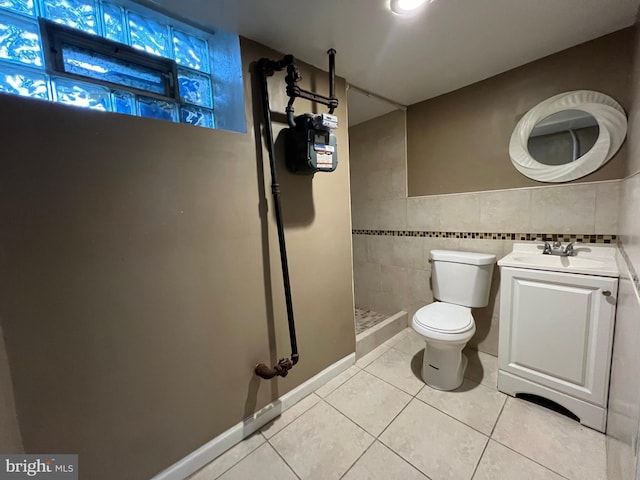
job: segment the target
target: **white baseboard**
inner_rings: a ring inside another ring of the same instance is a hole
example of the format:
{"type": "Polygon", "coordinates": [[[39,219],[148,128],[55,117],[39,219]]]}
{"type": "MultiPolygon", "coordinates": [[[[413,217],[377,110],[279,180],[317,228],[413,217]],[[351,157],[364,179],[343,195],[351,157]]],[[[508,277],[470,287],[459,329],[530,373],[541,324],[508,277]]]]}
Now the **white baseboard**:
{"type": "Polygon", "coordinates": [[[196,472],[230,448],[261,428],[280,414],[347,369],[355,363],[355,353],[352,353],[322,371],[313,377],[247,418],[221,434],[155,476],[151,480],[182,480],[196,472]]]}

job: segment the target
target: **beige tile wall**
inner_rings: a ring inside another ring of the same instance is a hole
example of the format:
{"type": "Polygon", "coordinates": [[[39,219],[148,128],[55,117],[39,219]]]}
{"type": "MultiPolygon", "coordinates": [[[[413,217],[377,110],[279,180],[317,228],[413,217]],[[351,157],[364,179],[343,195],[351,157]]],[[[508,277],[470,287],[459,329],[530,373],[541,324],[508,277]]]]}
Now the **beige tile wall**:
{"type": "Polygon", "coordinates": [[[640,303],[632,282],[627,275],[623,273],[619,286],[609,400],[607,427],[607,438],[608,474],[610,479],[625,480],[634,480],[637,460],[635,448],[639,435],[638,431],[640,416],[640,380],[637,374],[637,368],[640,363],[640,351],[638,347],[640,338],[640,303]]]}
{"type": "MultiPolygon", "coordinates": [[[[640,376],[636,373],[640,360],[640,295],[637,276],[634,282],[624,270],[619,289],[611,375],[607,433],[607,455],[608,475],[610,479],[631,480],[640,478],[640,468],[637,448],[640,437],[640,376]]],[[[618,232],[620,236],[620,244],[626,253],[631,273],[637,275],[640,270],[640,36],[637,35],[635,44],[636,50],[632,80],[632,104],[629,114],[628,142],[629,158],[627,169],[628,177],[621,182],[620,193],[618,232]]],[[[636,25],[636,34],[640,30],[636,25]]]]}
{"type": "Polygon", "coordinates": [[[635,269],[636,273],[640,273],[640,169],[638,172],[625,180],[621,183],[620,206],[620,220],[619,231],[621,242],[635,269]]]}
{"type": "MultiPolygon", "coordinates": [[[[456,194],[408,198],[406,202],[407,229],[412,230],[484,232],[508,232],[610,234],[615,233],[617,226],[617,209],[620,187],[620,182],[616,180],[589,184],[548,186],[474,193],[456,194]]],[[[403,213],[398,210],[398,215],[402,217],[403,213]]]]}
{"type": "MultiPolygon", "coordinates": [[[[404,112],[397,111],[350,128],[350,150],[353,228],[367,230],[417,230],[455,232],[552,233],[613,234],[617,232],[618,205],[620,194],[620,181],[562,185],[457,194],[416,197],[406,197],[406,148],[404,112]]],[[[353,235],[355,300],[357,306],[389,315],[403,309],[411,316],[420,307],[433,301],[429,280],[430,276],[429,251],[438,248],[493,253],[499,258],[511,250],[513,241],[494,240],[353,235]]],[[[478,330],[471,344],[484,352],[497,355],[498,337],[499,272],[496,267],[489,307],[473,311],[478,330]]]]}
{"type": "MultiPolygon", "coordinates": [[[[623,269],[619,287],[610,388],[607,434],[608,476],[612,478],[623,480],[635,480],[639,468],[637,447],[640,436],[640,378],[637,374],[637,367],[640,363],[640,295],[637,285],[637,275],[640,270],[640,214],[638,213],[640,205],[640,172],[621,182],[619,230],[620,236],[620,244],[626,253],[630,268],[630,273],[626,268],[627,259],[619,259],[623,269]],[[636,273],[636,286],[631,276],[636,273]]],[[[629,144],[633,145],[637,140],[632,136],[629,144]]],[[[632,122],[632,133],[636,131],[632,122]]]]}

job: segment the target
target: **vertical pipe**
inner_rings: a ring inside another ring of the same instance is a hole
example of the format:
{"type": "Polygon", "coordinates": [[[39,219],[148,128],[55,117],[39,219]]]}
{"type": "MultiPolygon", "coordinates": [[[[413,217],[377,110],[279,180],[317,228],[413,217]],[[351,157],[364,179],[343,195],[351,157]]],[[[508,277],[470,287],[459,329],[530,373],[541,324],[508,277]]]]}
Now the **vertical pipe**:
{"type": "Polygon", "coordinates": [[[570,135],[572,139],[572,162],[577,160],[577,159],[579,155],[579,142],[577,137],[575,133],[572,129],[569,129],[568,132],[570,135]]]}
{"type": "MultiPolygon", "coordinates": [[[[328,50],[329,60],[329,95],[330,99],[335,99],[335,58],[336,50],[332,48],[328,50]]],[[[332,114],[334,113],[334,109],[332,106],[329,113],[332,114]]]]}
{"type": "Polygon", "coordinates": [[[279,243],[286,304],[290,338],[292,352],[291,359],[294,366],[298,360],[297,340],[296,336],[291,294],[291,289],[285,240],[280,197],[280,186],[278,182],[276,165],[275,160],[275,151],[269,99],[268,92],[267,76],[264,68],[260,68],[262,94],[266,141],[268,149],[269,159],[272,181],[272,190],[279,243]]]}

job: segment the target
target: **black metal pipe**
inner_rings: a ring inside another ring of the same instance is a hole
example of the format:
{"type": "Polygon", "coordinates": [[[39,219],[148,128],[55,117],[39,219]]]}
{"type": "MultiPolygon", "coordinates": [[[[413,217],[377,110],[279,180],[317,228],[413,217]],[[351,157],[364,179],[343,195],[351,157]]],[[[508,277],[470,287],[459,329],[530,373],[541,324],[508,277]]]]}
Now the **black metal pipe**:
{"type": "Polygon", "coordinates": [[[335,50],[329,49],[329,97],[302,89],[296,84],[302,78],[295,64],[295,58],[291,55],[285,55],[279,62],[264,58],[259,61],[257,70],[260,77],[262,104],[264,119],[264,130],[268,151],[272,182],[272,190],[279,243],[288,323],[291,348],[291,359],[282,358],[273,368],[261,363],[255,367],[255,373],[262,378],[269,379],[277,375],[285,377],[290,369],[298,362],[299,358],[291,294],[291,290],[280,196],[280,186],[278,182],[275,158],[275,150],[267,78],[287,67],[287,75],[285,79],[287,86],[286,92],[289,97],[289,101],[286,108],[287,122],[291,128],[295,128],[296,124],[293,105],[295,98],[299,97],[328,106],[331,115],[338,106],[338,100],[335,96],[335,50]]]}
{"type": "MultiPolygon", "coordinates": [[[[329,96],[331,100],[335,100],[335,58],[336,50],[332,48],[328,50],[329,60],[329,96]]],[[[329,113],[333,115],[335,108],[332,104],[330,107],[329,113]]]]}
{"type": "Polygon", "coordinates": [[[290,128],[294,129],[296,128],[296,124],[293,105],[295,98],[296,97],[290,97],[290,98],[287,105],[285,109],[287,118],[287,122],[290,128]]]}
{"type": "Polygon", "coordinates": [[[290,56],[291,61],[287,65],[287,73],[285,80],[287,87],[286,91],[289,99],[286,109],[287,120],[289,127],[295,129],[296,125],[295,116],[295,111],[293,107],[296,95],[291,92],[289,88],[297,88],[297,83],[302,77],[295,64],[293,56],[290,56]]]}
{"type": "Polygon", "coordinates": [[[264,117],[264,130],[268,151],[272,182],[272,190],[278,235],[286,305],[291,349],[291,359],[281,359],[275,367],[271,368],[263,364],[258,364],[255,368],[255,373],[261,377],[267,379],[272,378],[277,375],[284,377],[293,366],[297,363],[299,359],[291,294],[291,289],[281,206],[280,193],[280,186],[278,182],[275,158],[275,150],[269,98],[267,77],[273,74],[274,68],[282,67],[279,62],[273,62],[267,59],[261,59],[258,63],[258,70],[260,75],[261,85],[262,105],[264,117]]]}
{"type": "Polygon", "coordinates": [[[327,106],[331,108],[336,108],[337,104],[338,104],[337,99],[327,97],[323,95],[312,92],[301,88],[296,85],[292,86],[287,86],[287,93],[290,97],[294,99],[298,97],[311,101],[315,103],[319,103],[327,106]]]}

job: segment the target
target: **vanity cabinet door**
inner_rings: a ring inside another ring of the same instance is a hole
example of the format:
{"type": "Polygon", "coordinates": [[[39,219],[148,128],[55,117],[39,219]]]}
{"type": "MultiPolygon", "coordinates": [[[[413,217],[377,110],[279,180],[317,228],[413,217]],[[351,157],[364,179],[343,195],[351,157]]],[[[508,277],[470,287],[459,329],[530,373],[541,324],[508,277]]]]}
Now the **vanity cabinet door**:
{"type": "Polygon", "coordinates": [[[499,369],[600,406],[606,406],[618,280],[613,278],[503,267],[501,271],[500,331],[499,344],[499,369]]]}

